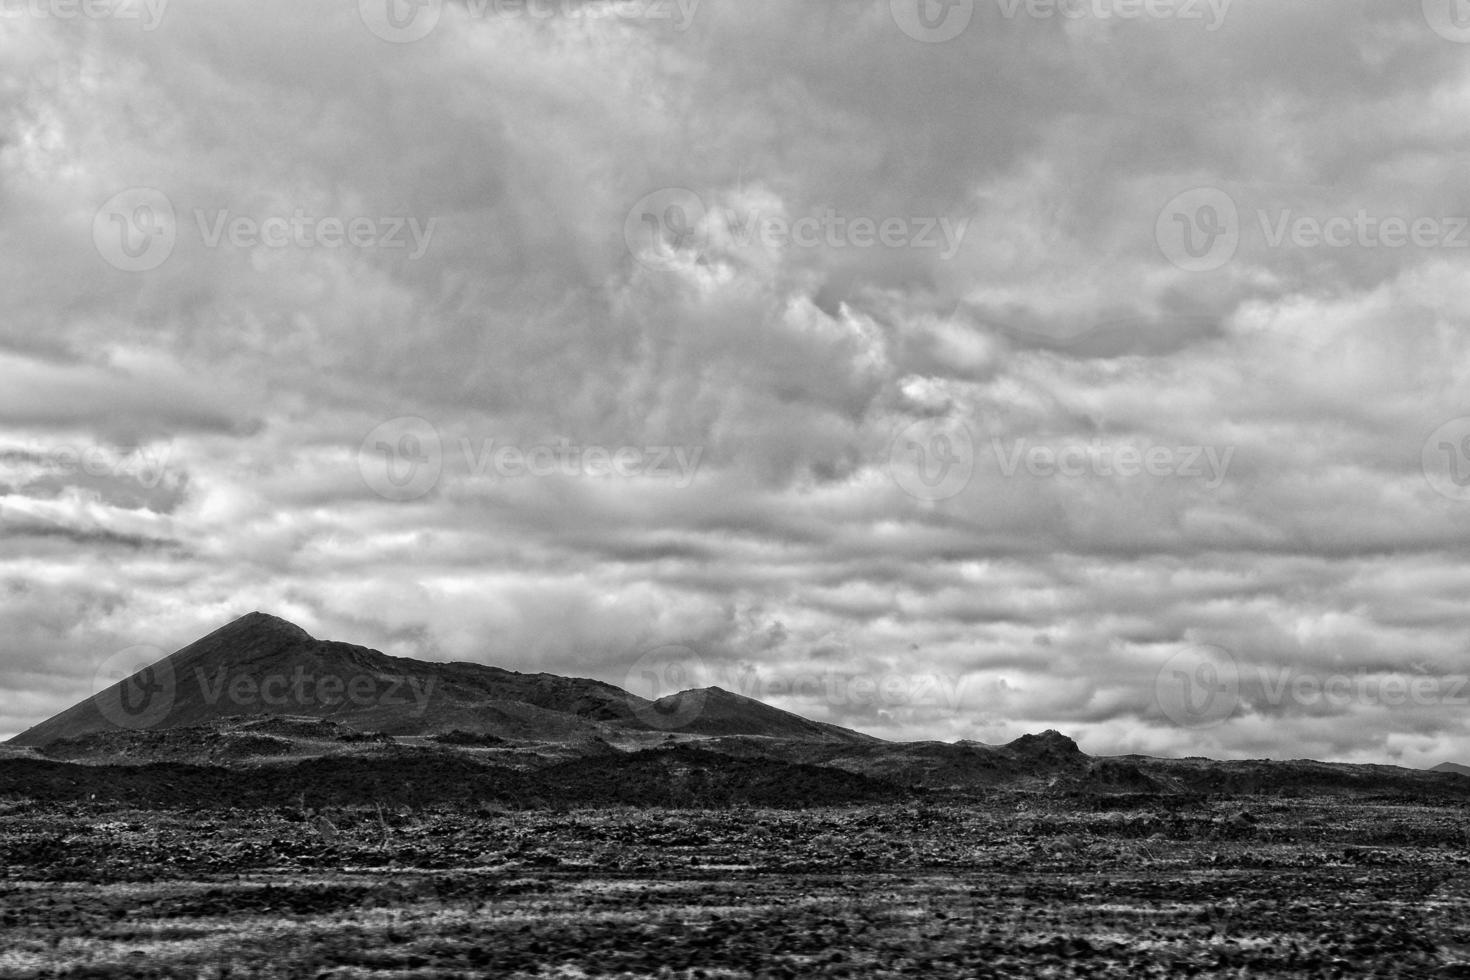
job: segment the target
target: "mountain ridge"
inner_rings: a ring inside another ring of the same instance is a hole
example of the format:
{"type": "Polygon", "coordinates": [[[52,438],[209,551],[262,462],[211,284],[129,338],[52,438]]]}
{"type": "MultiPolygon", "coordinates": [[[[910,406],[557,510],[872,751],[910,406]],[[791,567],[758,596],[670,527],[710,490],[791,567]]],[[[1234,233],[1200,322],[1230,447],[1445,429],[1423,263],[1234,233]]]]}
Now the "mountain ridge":
{"type": "Polygon", "coordinates": [[[432,662],[392,656],[368,647],[320,639],[285,619],[258,610],[243,615],[153,663],[138,666],[133,673],[10,739],[8,744],[35,747],[100,731],[188,727],[207,724],[232,716],[258,713],[328,719],[361,730],[397,735],[427,735],[457,730],[479,735],[556,740],[598,737],[625,732],[762,735],[856,742],[873,740],[871,736],[812,720],[716,688],[681,692],[651,701],[603,681],[544,673],[529,674],[471,662],[432,662]]]}
{"type": "Polygon", "coordinates": [[[49,759],[91,765],[132,765],[164,761],[248,769],[299,766],[315,758],[337,758],[346,765],[414,768],[403,752],[448,752],[479,765],[536,773],[566,763],[581,781],[610,793],[622,774],[643,784],[660,772],[675,784],[692,779],[704,786],[765,785],[782,773],[796,780],[811,767],[833,774],[832,799],[881,784],[899,792],[982,794],[1006,785],[1056,793],[1164,794],[1305,792],[1470,796],[1469,768],[1446,762],[1432,770],[1330,763],[1088,756],[1072,738],[1053,729],[1004,742],[892,742],[800,716],[717,686],[685,690],[652,701],[600,680],[524,673],[472,662],[430,662],[392,656],[367,647],[319,639],[287,620],[256,610],[232,621],[10,739],[0,760],[49,759]]]}

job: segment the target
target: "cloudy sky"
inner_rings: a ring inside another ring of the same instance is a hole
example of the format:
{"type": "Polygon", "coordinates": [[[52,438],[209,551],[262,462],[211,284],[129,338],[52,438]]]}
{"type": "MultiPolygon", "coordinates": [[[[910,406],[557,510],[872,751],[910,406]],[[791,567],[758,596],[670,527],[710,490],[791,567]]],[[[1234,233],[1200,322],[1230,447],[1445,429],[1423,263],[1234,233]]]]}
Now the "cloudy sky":
{"type": "Polygon", "coordinates": [[[15,733],[91,692],[100,664],[137,646],[168,651],[253,608],[395,654],[597,677],[641,691],[708,682],[884,737],[997,740],[1057,727],[1092,752],[1470,763],[1470,275],[1470,23],[1453,1],[755,0],[254,2],[5,0],[0,25],[0,734],[15,733]]]}

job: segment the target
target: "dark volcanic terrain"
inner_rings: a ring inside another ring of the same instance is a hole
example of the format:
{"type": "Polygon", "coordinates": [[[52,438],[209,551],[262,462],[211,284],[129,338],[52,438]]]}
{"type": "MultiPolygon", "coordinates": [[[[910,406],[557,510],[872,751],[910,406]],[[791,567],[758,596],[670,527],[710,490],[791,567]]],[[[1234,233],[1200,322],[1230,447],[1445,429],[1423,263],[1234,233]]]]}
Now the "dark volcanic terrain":
{"type": "Polygon", "coordinates": [[[0,746],[0,977],[684,977],[1227,977],[1470,976],[1470,781],[1453,766],[1431,771],[1324,763],[1091,757],[1057,731],[1003,743],[892,743],[816,722],[713,687],[649,702],[606,683],[467,664],[428,664],[314,638],[283,620],[252,613],[0,746]]]}

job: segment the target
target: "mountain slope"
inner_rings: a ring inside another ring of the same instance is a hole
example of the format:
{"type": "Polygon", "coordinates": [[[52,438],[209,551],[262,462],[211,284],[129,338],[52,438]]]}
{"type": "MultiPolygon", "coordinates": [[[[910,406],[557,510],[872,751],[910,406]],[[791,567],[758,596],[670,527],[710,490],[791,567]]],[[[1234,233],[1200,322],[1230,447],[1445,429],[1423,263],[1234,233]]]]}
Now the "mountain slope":
{"type": "Polygon", "coordinates": [[[14,738],[15,744],[42,745],[59,738],[112,729],[152,729],[199,725],[234,715],[269,714],[326,718],[363,730],[412,735],[457,727],[500,734],[562,737],[597,732],[602,721],[631,721],[641,700],[613,686],[592,680],[520,674],[485,665],[429,663],[389,656],[364,647],[316,639],[293,623],[258,612],[246,615],[14,738]]]}
{"type": "Polygon", "coordinates": [[[455,730],[530,740],[565,741],[633,731],[702,732],[830,739],[866,740],[867,736],[805,719],[727,692],[687,692],[653,703],[605,682],[546,674],[526,674],[474,663],[436,663],[393,657],[369,648],[316,639],[300,627],[270,615],[254,611],[11,739],[12,744],[34,747],[99,731],[168,729],[212,724],[224,718],[264,714],[328,719],[360,731],[418,736],[455,730]]]}
{"type": "Polygon", "coordinates": [[[1451,773],[1461,775],[1470,776],[1470,766],[1467,766],[1451,762],[1444,762],[1432,768],[1430,772],[1451,773]]]}
{"type": "Polygon", "coordinates": [[[639,712],[642,719],[661,729],[711,736],[748,735],[827,742],[881,742],[881,740],[837,726],[819,722],[767,705],[763,702],[716,687],[681,692],[658,699],[639,712]]]}

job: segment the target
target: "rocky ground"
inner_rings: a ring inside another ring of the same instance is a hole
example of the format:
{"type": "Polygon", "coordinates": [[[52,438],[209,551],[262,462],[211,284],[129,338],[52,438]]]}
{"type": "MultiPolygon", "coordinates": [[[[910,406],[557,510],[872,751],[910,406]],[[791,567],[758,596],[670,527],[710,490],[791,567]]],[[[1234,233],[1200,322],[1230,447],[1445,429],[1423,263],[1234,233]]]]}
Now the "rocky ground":
{"type": "Polygon", "coordinates": [[[487,804],[361,806],[134,809],[127,804],[12,798],[0,804],[0,977],[687,977],[1470,977],[1470,845],[1462,806],[1372,800],[1125,797],[1063,800],[1029,793],[997,793],[971,804],[883,803],[802,810],[734,806],[711,811],[636,807],[509,809],[487,804]]]}

